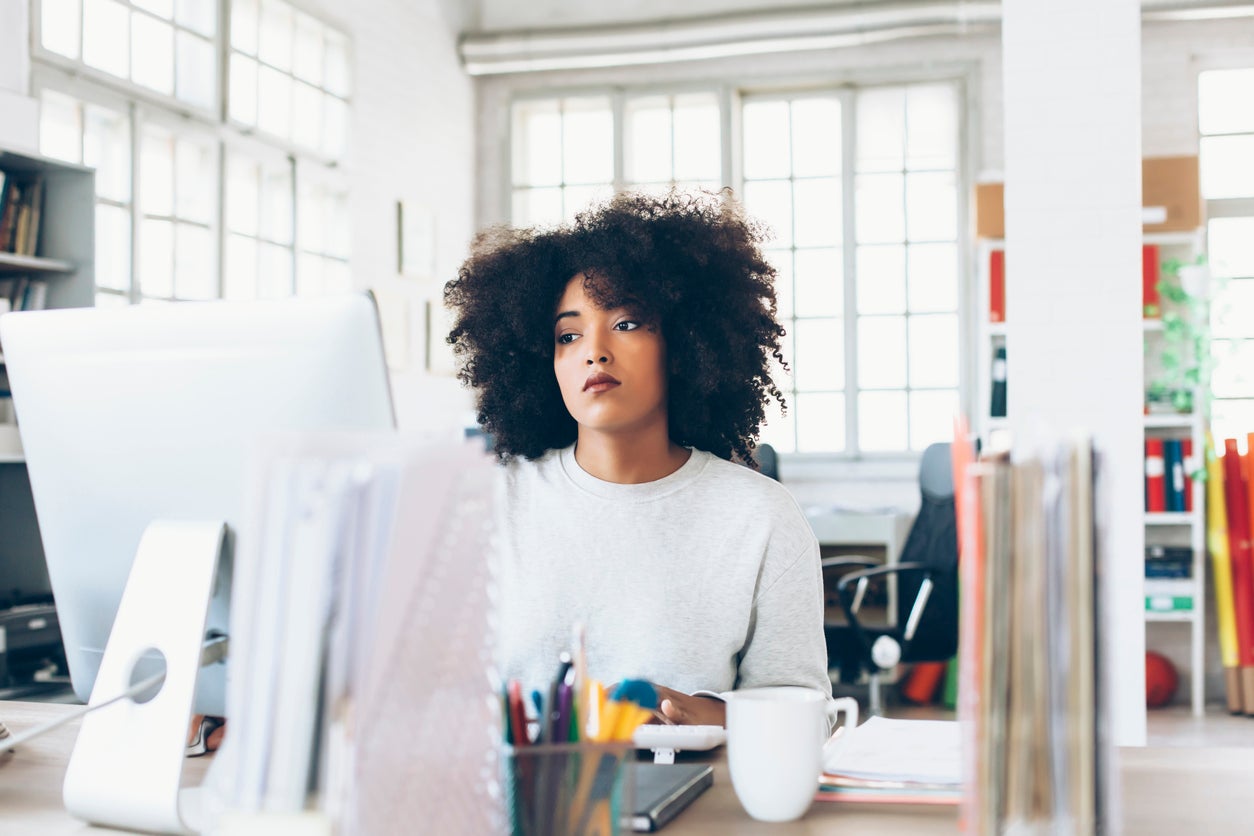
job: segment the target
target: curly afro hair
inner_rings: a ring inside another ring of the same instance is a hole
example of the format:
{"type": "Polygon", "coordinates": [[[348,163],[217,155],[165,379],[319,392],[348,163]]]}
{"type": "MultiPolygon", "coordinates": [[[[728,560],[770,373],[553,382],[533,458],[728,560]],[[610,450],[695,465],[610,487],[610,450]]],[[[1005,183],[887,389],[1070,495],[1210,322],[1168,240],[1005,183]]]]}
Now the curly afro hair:
{"type": "Polygon", "coordinates": [[[582,271],[589,295],[606,310],[630,303],[641,317],[660,326],[667,350],[669,435],[675,443],[750,462],[768,402],[786,403],[769,372],[772,357],[786,369],[780,347],[785,331],[776,321],[775,272],[759,251],[765,229],[747,218],[729,194],[672,192],[664,197],[628,192],[580,213],[572,224],[542,229],[493,228],[478,235],[457,277],[444,287],[444,302],[457,316],[447,340],[459,361],[459,380],[477,390],[478,420],[494,440],[496,453],[503,462],[518,456],[533,459],[577,440],[577,424],[565,407],[554,371],[553,318],[560,298],[571,279],[582,271]]]}

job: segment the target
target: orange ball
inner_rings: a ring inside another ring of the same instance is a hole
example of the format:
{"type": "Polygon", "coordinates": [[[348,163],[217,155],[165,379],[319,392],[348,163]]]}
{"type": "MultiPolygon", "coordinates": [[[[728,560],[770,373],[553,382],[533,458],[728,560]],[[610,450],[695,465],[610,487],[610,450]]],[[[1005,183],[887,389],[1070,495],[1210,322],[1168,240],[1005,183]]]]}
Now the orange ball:
{"type": "Polygon", "coordinates": [[[1147,707],[1152,708],[1164,706],[1171,702],[1178,687],[1179,679],[1178,673],[1174,665],[1165,655],[1152,651],[1146,651],[1146,697],[1147,707]]]}

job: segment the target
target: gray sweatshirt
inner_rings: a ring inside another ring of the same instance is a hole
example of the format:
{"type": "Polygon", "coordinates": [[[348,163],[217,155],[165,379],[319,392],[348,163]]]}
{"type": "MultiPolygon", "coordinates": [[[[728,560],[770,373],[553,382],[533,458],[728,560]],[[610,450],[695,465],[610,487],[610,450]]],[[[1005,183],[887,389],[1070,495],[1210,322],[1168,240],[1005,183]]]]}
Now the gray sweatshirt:
{"type": "Polygon", "coordinates": [[[608,685],[626,678],[641,678],[688,693],[780,685],[804,686],[831,695],[823,630],[823,595],[818,543],[806,519],[788,490],[765,476],[697,449],[677,472],[645,484],[612,484],[589,475],[576,463],[573,445],[531,462],[520,459],[503,468],[502,564],[499,576],[499,645],[502,677],[519,679],[529,688],[543,686],[554,674],[560,652],[571,648],[573,623],[585,624],[590,675],[608,685]]]}

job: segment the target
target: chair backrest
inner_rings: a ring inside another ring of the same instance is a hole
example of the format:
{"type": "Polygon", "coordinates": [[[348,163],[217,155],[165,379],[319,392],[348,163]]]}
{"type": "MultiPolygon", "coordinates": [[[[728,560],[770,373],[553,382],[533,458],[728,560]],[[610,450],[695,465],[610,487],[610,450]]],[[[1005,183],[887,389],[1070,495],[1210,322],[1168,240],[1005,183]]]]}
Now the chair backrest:
{"type": "MultiPolygon", "coordinates": [[[[921,505],[900,557],[901,562],[921,563],[933,568],[933,588],[910,647],[908,662],[948,658],[956,653],[958,640],[958,585],[957,580],[958,546],[950,445],[946,443],[932,444],[924,451],[920,466],[921,505]]],[[[906,573],[899,578],[897,593],[897,624],[904,627],[922,580],[915,573],[906,573]]]]}
{"type": "Polygon", "coordinates": [[[757,445],[754,452],[755,457],[759,466],[759,472],[777,481],[779,480],[777,453],[770,444],[763,443],[757,445]]]}

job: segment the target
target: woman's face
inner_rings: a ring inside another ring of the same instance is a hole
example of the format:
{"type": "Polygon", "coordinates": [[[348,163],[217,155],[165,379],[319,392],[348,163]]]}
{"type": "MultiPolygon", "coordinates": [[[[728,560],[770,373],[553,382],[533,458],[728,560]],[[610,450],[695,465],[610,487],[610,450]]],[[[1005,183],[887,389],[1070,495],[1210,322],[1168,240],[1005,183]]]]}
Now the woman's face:
{"type": "Polygon", "coordinates": [[[666,427],[667,376],[665,343],[659,329],[642,321],[635,312],[625,307],[607,310],[597,307],[584,288],[584,274],[580,273],[570,280],[556,308],[554,327],[554,370],[566,408],[581,428],[612,432],[637,430],[659,421],[666,427]]]}

